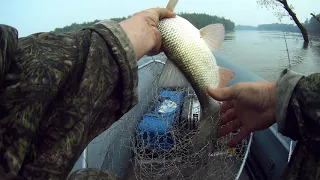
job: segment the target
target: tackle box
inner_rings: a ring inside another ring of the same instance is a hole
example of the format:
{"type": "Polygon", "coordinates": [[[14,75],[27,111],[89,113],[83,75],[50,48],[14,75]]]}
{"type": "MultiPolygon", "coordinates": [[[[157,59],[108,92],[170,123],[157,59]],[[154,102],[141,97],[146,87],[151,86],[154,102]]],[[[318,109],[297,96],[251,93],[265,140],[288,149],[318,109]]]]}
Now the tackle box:
{"type": "Polygon", "coordinates": [[[143,148],[148,149],[171,149],[175,143],[170,132],[170,131],[175,124],[180,128],[180,132],[188,133],[189,130],[194,130],[199,122],[201,111],[200,104],[196,95],[193,90],[189,87],[181,90],[175,90],[165,89],[161,91],[158,98],[159,102],[156,106],[153,111],[144,115],[143,119],[140,123],[138,128],[139,134],[142,139],[142,144],[143,148]]]}
{"type": "Polygon", "coordinates": [[[138,128],[139,134],[142,138],[142,146],[147,149],[170,149],[174,144],[172,137],[169,131],[179,118],[185,95],[185,91],[176,91],[163,89],[159,94],[158,103],[152,112],[148,113],[143,116],[143,120],[140,123],[138,128]]]}

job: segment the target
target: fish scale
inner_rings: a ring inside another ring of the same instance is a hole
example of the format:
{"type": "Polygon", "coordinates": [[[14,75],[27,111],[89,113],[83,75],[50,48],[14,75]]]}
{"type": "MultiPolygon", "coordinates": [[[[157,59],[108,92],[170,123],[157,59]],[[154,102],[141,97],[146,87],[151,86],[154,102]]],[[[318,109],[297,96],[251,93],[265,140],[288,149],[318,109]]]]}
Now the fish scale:
{"type": "Polygon", "coordinates": [[[158,26],[160,33],[162,36],[162,42],[166,56],[179,68],[189,81],[196,93],[203,109],[212,109],[212,105],[215,104],[213,99],[208,97],[206,89],[210,86],[218,87],[219,83],[219,70],[214,57],[212,53],[204,41],[201,37],[198,29],[194,27],[191,23],[179,16],[176,16],[176,18],[164,19],[160,21],[158,26]]]}

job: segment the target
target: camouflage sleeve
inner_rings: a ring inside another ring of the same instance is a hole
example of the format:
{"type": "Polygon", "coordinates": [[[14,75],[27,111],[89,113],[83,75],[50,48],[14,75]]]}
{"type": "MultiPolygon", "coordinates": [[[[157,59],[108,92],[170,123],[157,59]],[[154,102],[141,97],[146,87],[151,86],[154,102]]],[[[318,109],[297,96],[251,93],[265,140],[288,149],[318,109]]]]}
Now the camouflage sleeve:
{"type": "Polygon", "coordinates": [[[279,132],[286,136],[290,137],[294,140],[298,140],[302,142],[310,152],[320,151],[320,73],[316,73],[306,76],[299,74],[289,70],[284,70],[281,75],[277,83],[277,109],[276,116],[279,129],[279,132]]]}
{"type": "Polygon", "coordinates": [[[16,29],[6,25],[1,25],[0,23],[0,89],[4,87],[5,77],[8,71],[13,59],[14,59],[14,53],[12,53],[16,50],[17,46],[18,37],[18,33],[16,29]]]}
{"type": "Polygon", "coordinates": [[[60,34],[50,33],[38,33],[19,39],[17,45],[17,35],[11,33],[17,31],[0,25],[1,69],[1,78],[4,78],[4,85],[0,90],[0,176],[5,179],[16,179],[20,178],[27,179],[65,179],[68,175],[84,149],[91,140],[107,129],[125,113],[137,103],[137,62],[134,50],[127,36],[118,23],[111,21],[103,21],[92,26],[76,32],[60,34]]]}

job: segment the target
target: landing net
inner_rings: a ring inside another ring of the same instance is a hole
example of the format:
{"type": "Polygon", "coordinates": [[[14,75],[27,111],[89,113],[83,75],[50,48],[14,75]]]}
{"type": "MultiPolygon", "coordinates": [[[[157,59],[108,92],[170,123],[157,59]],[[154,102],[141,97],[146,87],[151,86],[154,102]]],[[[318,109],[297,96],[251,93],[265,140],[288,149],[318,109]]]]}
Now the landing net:
{"type": "MultiPolygon", "coordinates": [[[[226,145],[227,141],[235,134],[220,138],[216,141],[208,140],[199,147],[192,143],[192,138],[197,131],[201,117],[201,109],[196,95],[191,87],[186,87],[164,88],[159,86],[158,82],[166,60],[166,56],[157,56],[157,58],[151,59],[145,58],[140,60],[139,75],[139,103],[101,135],[92,140],[82,157],[88,168],[100,168],[114,173],[122,179],[129,180],[182,180],[186,179],[203,180],[208,179],[231,180],[238,179],[239,173],[243,167],[249,145],[251,141],[245,140],[233,149],[229,149],[226,145]]],[[[219,112],[212,117],[216,120],[219,119],[219,112]]]]}
{"type": "MultiPolygon", "coordinates": [[[[140,89],[141,102],[149,105],[142,107],[139,103],[136,108],[143,109],[143,113],[138,116],[132,116],[130,121],[138,121],[139,123],[135,126],[131,141],[131,147],[133,154],[132,163],[133,173],[136,179],[212,179],[212,178],[221,180],[230,179],[237,179],[239,171],[242,167],[245,157],[249,141],[245,140],[235,148],[228,148],[226,145],[227,141],[236,133],[220,138],[215,141],[207,139],[201,147],[194,147],[192,140],[199,127],[199,121],[201,118],[201,111],[200,104],[194,91],[191,86],[182,88],[178,87],[163,88],[159,86],[158,81],[161,74],[161,71],[164,66],[161,62],[154,62],[140,69],[139,76],[147,78],[151,75],[153,80],[151,90],[146,90],[140,89]]],[[[220,118],[218,112],[212,117],[216,121],[220,118]]],[[[143,81],[139,81],[139,86],[145,85],[143,81]]]]}

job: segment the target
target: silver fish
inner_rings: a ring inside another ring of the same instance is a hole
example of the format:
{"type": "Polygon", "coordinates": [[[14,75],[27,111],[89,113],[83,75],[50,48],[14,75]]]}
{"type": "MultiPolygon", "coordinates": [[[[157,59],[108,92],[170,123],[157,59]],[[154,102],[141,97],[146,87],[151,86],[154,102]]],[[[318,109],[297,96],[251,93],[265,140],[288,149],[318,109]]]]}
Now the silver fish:
{"type": "MultiPolygon", "coordinates": [[[[199,148],[208,140],[215,137],[219,123],[219,103],[210,97],[207,92],[207,88],[210,86],[217,87],[225,87],[229,81],[233,80],[234,73],[227,69],[219,67],[216,62],[213,52],[217,50],[223,42],[225,32],[223,24],[211,24],[199,30],[188,21],[180,16],[176,15],[176,17],[164,19],[159,22],[158,28],[162,37],[162,42],[163,50],[168,59],[165,66],[159,81],[162,87],[187,86],[190,84],[194,90],[200,102],[202,111],[200,120],[199,131],[193,139],[193,143],[199,148]]],[[[178,1],[179,0],[170,0],[166,8],[173,11],[178,1]]]]}

